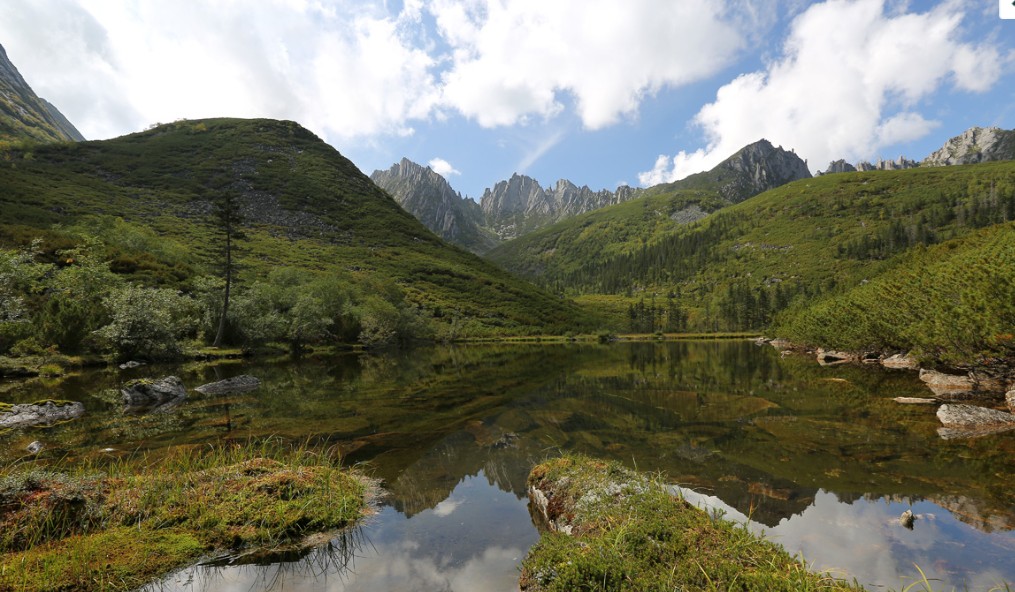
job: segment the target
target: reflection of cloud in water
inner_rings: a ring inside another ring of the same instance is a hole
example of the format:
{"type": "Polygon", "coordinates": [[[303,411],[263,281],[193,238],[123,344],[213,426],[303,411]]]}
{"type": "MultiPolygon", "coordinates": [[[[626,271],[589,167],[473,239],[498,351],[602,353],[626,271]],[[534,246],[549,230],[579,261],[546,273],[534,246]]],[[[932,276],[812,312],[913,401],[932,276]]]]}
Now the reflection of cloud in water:
{"type": "Polygon", "coordinates": [[[266,566],[247,566],[214,570],[213,574],[199,569],[186,570],[167,580],[159,590],[184,590],[191,592],[250,592],[256,590],[283,590],[295,592],[369,592],[394,591],[487,592],[517,590],[518,563],[527,551],[521,548],[491,547],[460,565],[444,565],[433,557],[420,555],[419,543],[406,541],[394,545],[369,546],[358,554],[347,571],[303,571],[289,573],[285,563],[266,566]]]}
{"type": "Polygon", "coordinates": [[[347,547],[336,543],[331,550],[319,549],[297,562],[256,566],[196,567],[181,571],[151,589],[160,592],[259,592],[268,590],[348,592],[401,591],[517,591],[518,567],[528,548],[538,537],[525,504],[514,495],[491,485],[482,471],[477,476],[464,478],[447,498],[432,508],[409,517],[392,507],[385,507],[356,531],[357,537],[346,537],[347,547]]]}
{"type": "Polygon", "coordinates": [[[437,504],[438,505],[432,509],[434,514],[441,517],[445,517],[451,514],[460,506],[462,502],[449,498],[437,504]]]}
{"type": "MultiPolygon", "coordinates": [[[[751,522],[750,528],[781,544],[792,554],[801,554],[812,570],[827,571],[851,581],[855,576],[861,583],[881,585],[901,589],[919,577],[917,565],[932,579],[939,579],[943,588],[989,589],[1001,582],[1015,582],[1015,567],[1003,550],[1015,551],[1015,533],[984,533],[956,520],[947,510],[929,502],[915,502],[911,508],[919,517],[912,531],[900,526],[898,518],[910,505],[898,502],[858,500],[852,503],[842,503],[833,493],[818,491],[812,504],[802,514],[783,519],[773,529],[751,522]]],[[[742,523],[748,518],[718,498],[685,489],[679,490],[691,504],[702,508],[723,510],[727,519],[742,523]]]]}

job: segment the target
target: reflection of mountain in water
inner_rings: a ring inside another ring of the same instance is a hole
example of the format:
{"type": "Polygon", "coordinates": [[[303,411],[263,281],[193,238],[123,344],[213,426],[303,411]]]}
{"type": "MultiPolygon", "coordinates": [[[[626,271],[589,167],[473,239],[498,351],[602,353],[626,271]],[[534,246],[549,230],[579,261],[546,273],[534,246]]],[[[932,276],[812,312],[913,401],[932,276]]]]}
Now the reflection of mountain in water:
{"type": "Polygon", "coordinates": [[[41,438],[55,452],[94,450],[108,446],[129,450],[178,443],[203,444],[273,435],[336,445],[350,464],[364,461],[392,492],[391,503],[410,516],[438,505],[464,478],[482,473],[501,489],[522,497],[528,468],[555,450],[573,450],[620,460],[639,469],[664,473],[669,480],[715,495],[767,526],[804,511],[821,488],[847,501],[865,495],[933,499],[983,530],[1010,530],[1015,523],[1015,494],[1004,480],[1015,472],[1015,438],[1003,435],[971,440],[940,441],[933,410],[896,405],[891,397],[923,394],[925,388],[912,374],[867,367],[820,367],[808,358],[780,358],[773,349],[738,341],[719,342],[621,343],[605,346],[480,346],[420,349],[386,356],[346,356],[293,363],[242,362],[221,367],[146,368],[154,376],[176,373],[190,386],[246,372],[262,379],[259,391],[220,397],[191,396],[181,407],[162,417],[130,418],[95,393],[117,386],[120,374],[100,371],[64,382],[65,392],[27,388],[18,397],[86,400],[85,419],[30,434],[0,434],[4,443],[41,438]]]}

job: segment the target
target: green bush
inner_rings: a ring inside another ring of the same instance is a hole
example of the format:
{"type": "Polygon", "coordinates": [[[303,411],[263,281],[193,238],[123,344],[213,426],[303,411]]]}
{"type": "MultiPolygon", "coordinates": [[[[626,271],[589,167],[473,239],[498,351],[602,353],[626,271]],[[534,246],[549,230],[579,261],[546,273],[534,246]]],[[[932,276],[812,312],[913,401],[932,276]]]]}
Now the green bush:
{"type": "Polygon", "coordinates": [[[173,290],[150,288],[129,284],[114,291],[102,301],[112,321],[97,331],[98,335],[107,341],[121,359],[139,358],[152,360],[177,358],[181,355],[180,339],[194,332],[199,314],[198,306],[194,300],[173,290]]]}

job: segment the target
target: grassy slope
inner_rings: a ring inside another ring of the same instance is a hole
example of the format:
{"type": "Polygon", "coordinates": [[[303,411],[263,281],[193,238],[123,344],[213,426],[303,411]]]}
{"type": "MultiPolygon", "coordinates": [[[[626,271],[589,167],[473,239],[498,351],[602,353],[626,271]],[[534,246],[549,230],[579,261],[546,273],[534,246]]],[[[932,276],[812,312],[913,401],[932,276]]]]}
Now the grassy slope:
{"type": "Polygon", "coordinates": [[[969,166],[831,175],[794,182],[721,210],[697,223],[678,226],[667,215],[687,202],[685,193],[651,196],[581,216],[503,245],[490,256],[507,268],[573,294],[585,294],[593,304],[611,306],[618,321],[625,303],[651,293],[675,291],[700,325],[705,307],[717,308],[720,299],[732,285],[745,285],[755,290],[780,284],[788,293],[812,298],[816,293],[844,290],[896,267],[900,254],[915,243],[933,243],[965,235],[980,226],[1012,218],[1015,195],[1014,162],[996,162],[969,166]]]}
{"type": "Polygon", "coordinates": [[[996,225],[966,237],[930,247],[912,250],[895,271],[881,276],[871,282],[789,314],[778,328],[779,333],[799,342],[852,350],[915,350],[921,356],[950,358],[962,352],[954,361],[962,362],[969,358],[1015,358],[1015,223],[996,225]]]}
{"type": "Polygon", "coordinates": [[[579,316],[575,307],[505,273],[477,257],[442,242],[403,210],[338,152],[295,123],[266,120],[219,119],[179,122],[108,141],[36,147],[30,159],[18,158],[0,168],[0,241],[22,242],[59,224],[107,228],[102,236],[127,253],[124,271],[150,275],[153,281],[183,283],[196,272],[208,272],[215,260],[215,236],[209,226],[211,201],[228,191],[240,191],[251,208],[253,218],[241,262],[248,279],[279,266],[295,266],[343,275],[353,282],[385,280],[398,284],[412,302],[432,312],[439,308],[470,319],[480,332],[560,331],[579,316]],[[158,235],[135,245],[120,239],[125,235],[145,237],[146,228],[158,235]],[[116,218],[127,220],[127,226],[112,221],[116,218]]]}

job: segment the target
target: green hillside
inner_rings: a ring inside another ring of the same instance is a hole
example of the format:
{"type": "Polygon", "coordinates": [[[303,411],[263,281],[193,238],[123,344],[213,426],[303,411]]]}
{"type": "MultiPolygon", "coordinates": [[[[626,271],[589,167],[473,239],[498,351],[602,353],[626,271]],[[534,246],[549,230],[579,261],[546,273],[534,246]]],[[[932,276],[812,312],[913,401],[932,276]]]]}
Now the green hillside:
{"type": "MultiPolygon", "coordinates": [[[[377,317],[390,317],[388,325],[412,324],[412,333],[447,338],[470,335],[558,332],[574,327],[581,314],[575,306],[515,278],[475,256],[444,243],[403,210],[334,149],[295,123],[269,120],[218,119],[177,122],[113,140],[38,146],[29,151],[7,147],[0,173],[0,246],[6,246],[8,277],[17,259],[15,251],[42,236],[41,252],[28,255],[32,265],[56,265],[36,278],[85,267],[88,258],[106,260],[115,274],[145,285],[182,289],[185,294],[215,302],[213,283],[221,274],[223,234],[215,225],[215,212],[227,199],[235,199],[242,217],[237,297],[254,289],[259,299],[247,298],[250,317],[274,319],[296,309],[301,294],[312,291],[313,301],[331,321],[332,332],[353,338],[368,325],[385,325],[377,317]],[[86,249],[57,254],[95,239],[101,242],[86,249]]],[[[54,287],[41,280],[26,280],[22,294],[7,295],[41,314],[54,287]]]]}
{"type": "Polygon", "coordinates": [[[778,333],[800,343],[860,351],[915,351],[917,355],[961,363],[971,360],[994,362],[1015,357],[1015,223],[1005,223],[929,248],[917,247],[906,253],[894,270],[851,290],[787,312],[776,326],[778,333]]]}
{"type": "Polygon", "coordinates": [[[704,192],[693,197],[684,192],[651,196],[578,217],[506,244],[490,254],[494,261],[598,309],[611,312],[614,326],[643,331],[753,329],[769,328],[774,315],[796,301],[798,307],[823,295],[840,293],[898,267],[905,252],[918,245],[930,245],[967,235],[974,230],[1015,219],[1015,162],[997,162],[966,166],[838,174],[793,182],[734,205],[718,209],[699,221],[683,225],[671,218],[696,200],[703,211],[712,211],[717,199],[704,192]]]}

